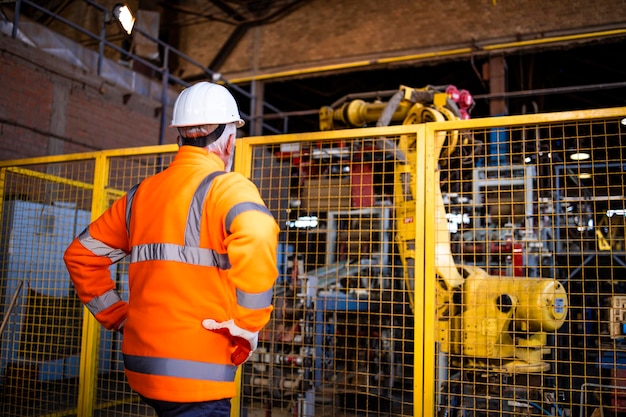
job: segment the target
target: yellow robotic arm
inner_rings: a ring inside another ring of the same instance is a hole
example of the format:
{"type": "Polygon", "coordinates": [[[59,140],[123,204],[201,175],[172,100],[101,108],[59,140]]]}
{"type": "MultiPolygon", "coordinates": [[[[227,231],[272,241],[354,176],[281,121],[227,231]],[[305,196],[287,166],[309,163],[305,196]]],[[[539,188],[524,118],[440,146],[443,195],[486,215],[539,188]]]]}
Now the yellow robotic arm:
{"type": "MultiPolygon", "coordinates": [[[[508,372],[535,372],[547,369],[543,359],[547,342],[546,332],[557,330],[564,322],[568,307],[567,295],[562,285],[553,279],[488,275],[483,269],[457,265],[452,255],[450,237],[440,185],[435,188],[435,267],[437,279],[437,300],[438,338],[441,351],[466,358],[466,365],[482,369],[496,369],[508,372]],[[454,292],[460,292],[460,303],[453,300],[454,292]]],[[[461,119],[462,113],[447,93],[433,87],[418,89],[401,86],[388,102],[377,101],[369,103],[359,99],[344,103],[337,108],[325,107],[320,110],[320,129],[325,130],[373,125],[384,126],[394,123],[413,124],[461,119]]],[[[396,238],[403,267],[405,285],[408,291],[410,304],[414,308],[414,299],[416,234],[413,216],[416,211],[416,150],[415,135],[400,136],[397,142],[383,138],[378,139],[377,147],[393,153],[395,161],[394,200],[397,233],[396,238]]],[[[437,133],[435,153],[440,156],[439,165],[445,164],[445,157],[453,154],[459,144],[459,131],[442,132],[437,133]]],[[[439,170],[436,179],[440,183],[439,170]]]]}
{"type": "MultiPolygon", "coordinates": [[[[450,120],[458,120],[461,116],[460,110],[443,89],[430,86],[418,89],[400,85],[399,90],[386,102],[379,101],[369,102],[359,99],[346,102],[334,108],[330,106],[324,107],[320,110],[320,130],[327,130],[362,127],[367,125],[386,126],[393,123],[412,124],[450,120]]],[[[404,136],[396,143],[382,138],[378,140],[378,147],[393,152],[396,163],[395,186],[395,202],[397,233],[396,237],[404,269],[405,282],[408,289],[410,303],[413,308],[413,298],[415,263],[415,230],[414,226],[415,198],[413,194],[416,189],[415,179],[416,167],[414,166],[416,145],[411,138],[404,136]]],[[[450,250],[450,241],[444,204],[440,187],[435,187],[436,211],[436,272],[441,281],[438,296],[438,310],[445,310],[453,289],[463,285],[463,277],[459,274],[450,250]]],[[[456,130],[449,133],[441,132],[437,138],[435,153],[444,157],[453,153],[458,143],[459,134],[456,130]]]]}

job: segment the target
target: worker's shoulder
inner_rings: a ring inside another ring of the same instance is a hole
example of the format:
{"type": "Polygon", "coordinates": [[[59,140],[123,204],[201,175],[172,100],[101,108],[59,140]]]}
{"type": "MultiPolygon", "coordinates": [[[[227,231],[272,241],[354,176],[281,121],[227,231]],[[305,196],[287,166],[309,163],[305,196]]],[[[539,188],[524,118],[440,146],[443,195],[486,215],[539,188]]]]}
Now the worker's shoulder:
{"type": "Polygon", "coordinates": [[[238,172],[226,172],[222,175],[218,175],[214,178],[213,182],[215,189],[228,190],[232,191],[239,190],[258,190],[256,186],[253,181],[249,178],[238,172]]]}
{"type": "Polygon", "coordinates": [[[222,184],[233,184],[237,183],[248,184],[253,184],[251,179],[236,171],[229,172],[220,172],[215,178],[215,182],[218,182],[222,184]]]}

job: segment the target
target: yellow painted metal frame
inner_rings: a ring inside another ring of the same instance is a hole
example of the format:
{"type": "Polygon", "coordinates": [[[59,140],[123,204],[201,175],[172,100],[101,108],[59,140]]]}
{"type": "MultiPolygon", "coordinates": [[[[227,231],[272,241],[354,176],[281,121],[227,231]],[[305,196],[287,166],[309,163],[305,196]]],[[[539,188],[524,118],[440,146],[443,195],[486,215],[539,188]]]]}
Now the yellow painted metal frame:
{"type": "MultiPolygon", "coordinates": [[[[251,177],[255,146],[386,136],[416,135],[417,179],[415,223],[416,249],[416,265],[423,265],[415,270],[415,341],[414,415],[419,417],[432,415],[435,403],[435,333],[435,281],[429,278],[435,275],[435,255],[433,242],[436,237],[435,222],[425,220],[435,218],[435,187],[439,187],[436,174],[439,155],[435,155],[435,141],[438,133],[455,130],[541,124],[607,118],[626,117],[626,107],[618,108],[526,115],[428,123],[419,125],[405,125],[297,134],[276,135],[243,138],[236,140],[235,169],[246,176],[251,177]]],[[[67,181],[20,167],[31,165],[93,160],[95,164],[93,184],[71,183],[78,187],[93,188],[92,219],[97,218],[107,207],[107,194],[117,190],[107,190],[110,159],[116,157],[173,153],[179,148],[175,145],[166,145],[75,154],[50,156],[17,160],[0,161],[0,192],[4,191],[7,170],[58,181],[67,181]]],[[[85,314],[80,359],[80,386],[77,415],[81,417],[92,416],[96,401],[96,386],[98,351],[99,325],[90,314],[85,314]]],[[[241,404],[238,396],[233,401],[233,416],[239,416],[241,404]]],[[[3,208],[0,200],[0,215],[3,208]]]]}
{"type": "MultiPolygon", "coordinates": [[[[123,196],[123,191],[107,189],[110,160],[115,157],[132,156],[171,153],[177,150],[177,145],[166,145],[95,152],[39,157],[15,160],[0,161],[0,192],[4,191],[5,178],[7,171],[75,186],[81,188],[91,189],[93,193],[91,212],[91,221],[97,219],[108,207],[107,194],[123,196]],[[52,175],[29,170],[19,167],[40,164],[62,163],[76,161],[91,161],[95,161],[93,184],[87,184],[82,182],[68,180],[52,175]]],[[[81,381],[79,388],[76,414],[81,417],[92,416],[96,400],[98,353],[98,348],[100,333],[100,325],[85,307],[84,312],[79,371],[81,381]]],[[[2,214],[3,206],[0,200],[0,215],[2,214]]]]}
{"type": "MultiPolygon", "coordinates": [[[[97,360],[91,358],[97,358],[100,332],[99,324],[91,314],[87,311],[85,306],[84,314],[80,364],[80,373],[83,383],[79,385],[78,402],[78,415],[92,416],[96,395],[97,369],[97,360]]],[[[96,162],[94,176],[94,190],[92,204],[92,221],[98,218],[106,209],[106,202],[104,190],[108,177],[109,159],[101,155],[96,155],[96,162]]]]}
{"type": "Polygon", "coordinates": [[[439,187],[435,180],[439,155],[435,155],[436,141],[436,131],[431,131],[428,124],[422,124],[418,133],[417,142],[417,167],[423,167],[423,172],[416,173],[416,179],[423,177],[422,181],[418,183],[416,193],[417,206],[416,213],[417,225],[416,244],[416,265],[423,265],[423,268],[416,268],[415,275],[415,290],[414,299],[416,315],[415,320],[415,355],[414,374],[423,374],[422,387],[414,386],[414,416],[429,416],[429,411],[434,409],[435,399],[435,332],[431,330],[436,328],[435,311],[436,290],[434,277],[435,273],[435,245],[427,243],[436,241],[436,222],[426,220],[436,218],[435,187],[439,187]],[[421,312],[423,318],[420,322],[417,312],[421,312]],[[422,352],[416,352],[421,345],[422,352]]]}
{"type": "MultiPolygon", "coordinates": [[[[427,259],[434,259],[434,246],[425,243],[433,240],[435,235],[433,222],[427,222],[426,219],[434,217],[434,201],[435,171],[437,164],[437,157],[434,153],[434,142],[428,140],[426,124],[420,124],[330,131],[310,133],[252,137],[244,138],[236,142],[236,159],[235,168],[245,176],[250,176],[253,163],[253,147],[262,145],[356,139],[367,137],[396,136],[404,135],[415,136],[417,145],[416,154],[417,161],[416,165],[424,170],[416,174],[417,189],[415,194],[416,202],[416,209],[414,226],[416,239],[415,258],[416,265],[415,274],[414,342],[416,347],[414,369],[414,416],[419,417],[428,415],[427,410],[433,410],[435,400],[434,385],[434,334],[426,330],[435,328],[435,310],[434,306],[435,288],[433,280],[425,279],[429,276],[434,276],[434,262],[427,259]],[[434,300],[429,303],[424,300],[434,300]]],[[[240,402],[238,398],[233,401],[233,417],[239,417],[240,402]]]]}
{"type": "MultiPolygon", "coordinates": [[[[435,246],[427,243],[436,241],[436,223],[428,220],[436,217],[435,187],[439,187],[436,176],[439,155],[435,155],[436,139],[441,133],[466,129],[505,127],[608,118],[626,117],[626,107],[618,108],[512,116],[426,123],[419,125],[406,125],[282,135],[248,137],[237,141],[235,168],[244,175],[250,176],[253,163],[253,146],[336,140],[343,140],[367,137],[410,135],[416,135],[416,148],[417,167],[424,167],[416,173],[416,202],[415,225],[416,247],[415,292],[414,296],[415,304],[414,313],[415,317],[414,409],[414,417],[430,417],[435,406],[436,391],[435,386],[435,333],[431,330],[436,328],[435,305],[436,295],[435,280],[427,277],[435,277],[435,246]]],[[[236,411],[241,405],[233,402],[236,411]]]]}

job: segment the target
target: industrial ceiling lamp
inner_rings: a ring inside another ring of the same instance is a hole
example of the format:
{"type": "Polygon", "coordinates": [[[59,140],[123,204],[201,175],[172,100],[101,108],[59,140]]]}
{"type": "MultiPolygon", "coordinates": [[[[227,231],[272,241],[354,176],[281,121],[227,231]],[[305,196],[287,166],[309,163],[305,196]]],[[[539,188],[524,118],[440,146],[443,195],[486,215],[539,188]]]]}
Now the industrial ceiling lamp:
{"type": "Polygon", "coordinates": [[[570,157],[571,160],[578,161],[585,160],[590,158],[590,154],[586,152],[578,151],[580,152],[573,153],[570,157]]]}
{"type": "Polygon", "coordinates": [[[119,23],[125,32],[129,35],[131,34],[135,23],[135,18],[127,4],[116,4],[113,9],[113,15],[119,23]]]}

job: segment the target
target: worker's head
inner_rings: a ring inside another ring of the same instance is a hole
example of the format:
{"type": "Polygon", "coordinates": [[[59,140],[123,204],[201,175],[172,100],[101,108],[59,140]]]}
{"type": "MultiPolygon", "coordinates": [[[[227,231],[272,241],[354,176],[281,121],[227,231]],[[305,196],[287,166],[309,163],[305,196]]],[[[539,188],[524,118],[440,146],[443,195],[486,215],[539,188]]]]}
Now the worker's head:
{"type": "Polygon", "coordinates": [[[236,129],[244,125],[244,121],[241,119],[235,99],[227,89],[221,85],[207,82],[200,82],[183,90],[178,97],[174,105],[172,124],[169,126],[178,128],[180,146],[193,146],[202,147],[220,156],[225,163],[227,171],[231,168],[234,145],[236,134],[236,129]]]}

